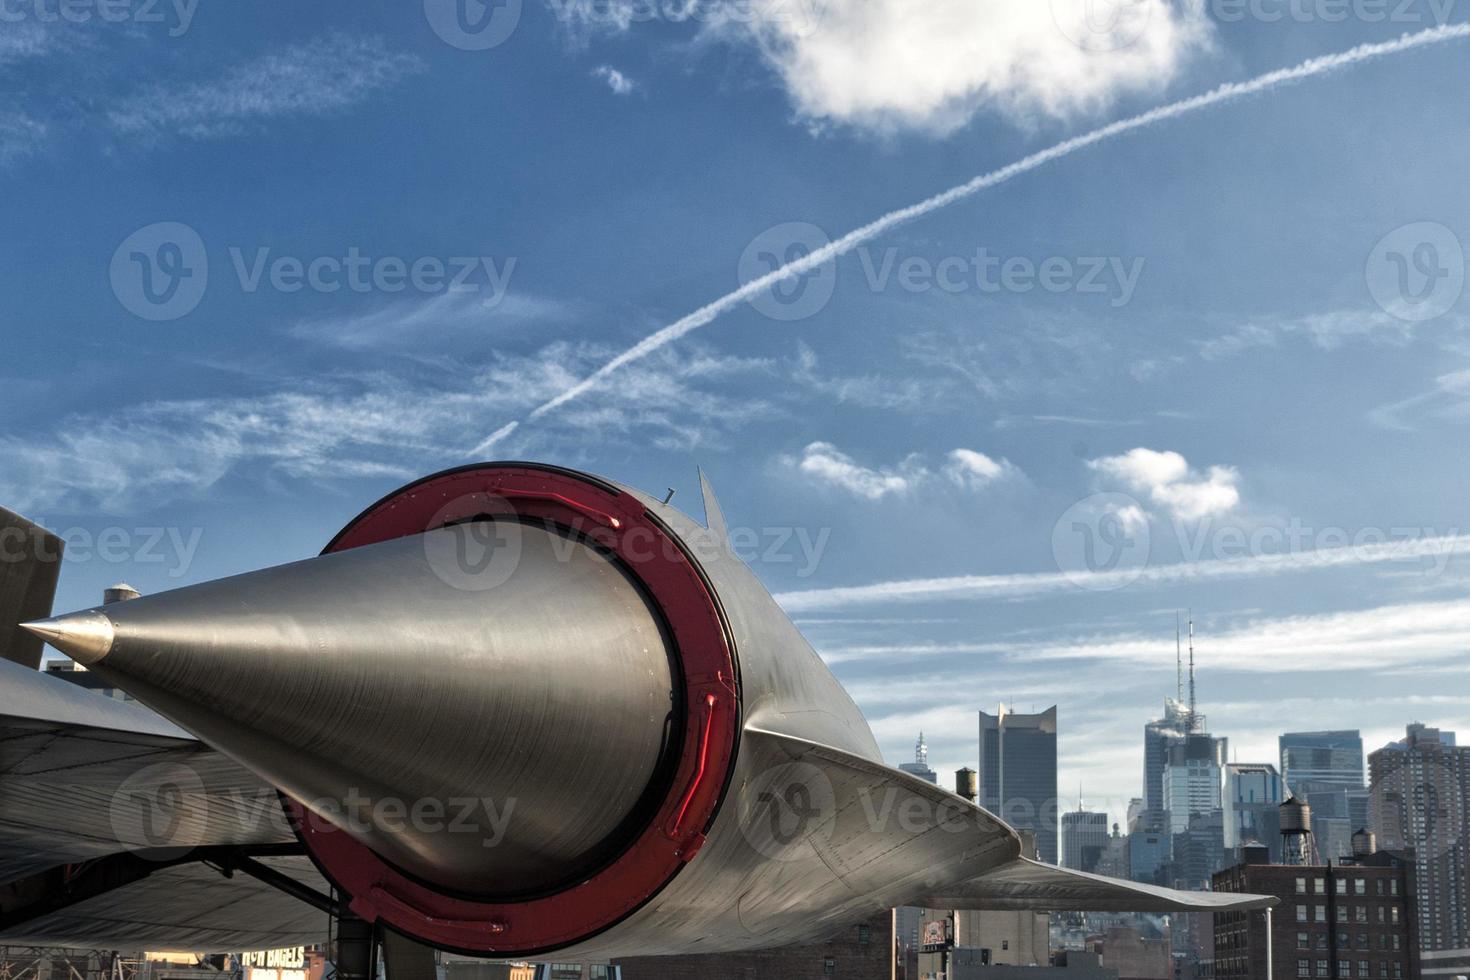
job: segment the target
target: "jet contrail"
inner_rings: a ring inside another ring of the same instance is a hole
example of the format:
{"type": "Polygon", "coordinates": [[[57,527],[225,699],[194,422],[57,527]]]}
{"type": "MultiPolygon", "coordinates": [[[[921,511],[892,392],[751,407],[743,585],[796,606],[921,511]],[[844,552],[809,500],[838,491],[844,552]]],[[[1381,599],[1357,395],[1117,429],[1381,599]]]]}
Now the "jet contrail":
{"type": "MultiPolygon", "coordinates": [[[[912,205],[891,212],[798,259],[753,280],[644,338],[583,379],[532,411],[527,418],[535,420],[586,393],[615,371],[706,325],[784,279],[801,275],[841,256],[889,230],[943,208],[1078,151],[1134,131],[1214,106],[1378,58],[1453,40],[1470,38],[1470,23],[1439,26],[1385,42],[1366,44],[1342,52],[1310,59],[1292,67],[1276,70],[1243,82],[1226,83],[1210,91],[1115,122],[1057,144],[912,205]]],[[[519,422],[510,422],[475,448],[474,453],[482,453],[519,427],[519,422]]]]}

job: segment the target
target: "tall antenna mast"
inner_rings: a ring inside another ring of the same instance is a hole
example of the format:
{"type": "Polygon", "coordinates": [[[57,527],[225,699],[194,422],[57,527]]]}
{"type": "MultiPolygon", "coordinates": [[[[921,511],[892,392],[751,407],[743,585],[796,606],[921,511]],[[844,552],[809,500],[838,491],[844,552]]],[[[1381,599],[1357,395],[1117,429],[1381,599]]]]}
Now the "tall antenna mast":
{"type": "Polygon", "coordinates": [[[1183,676],[1181,643],[1180,620],[1179,614],[1176,609],[1176,703],[1183,703],[1183,676]]]}
{"type": "Polygon", "coordinates": [[[1190,731],[1197,730],[1195,667],[1194,640],[1194,631],[1191,611],[1188,624],[1189,644],[1189,721],[1190,731]]]}

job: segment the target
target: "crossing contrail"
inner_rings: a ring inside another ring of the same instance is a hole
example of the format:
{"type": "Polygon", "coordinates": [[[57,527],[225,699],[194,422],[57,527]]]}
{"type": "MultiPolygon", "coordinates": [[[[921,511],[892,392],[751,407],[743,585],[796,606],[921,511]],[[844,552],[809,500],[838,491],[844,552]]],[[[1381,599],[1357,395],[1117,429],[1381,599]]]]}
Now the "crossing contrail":
{"type": "MultiPolygon", "coordinates": [[[[1375,59],[1454,40],[1470,38],[1470,24],[1452,24],[1428,29],[1385,42],[1364,44],[1339,53],[1318,57],[1244,81],[1223,84],[1211,91],[1141,113],[1069,139],[914,204],[890,212],[805,255],[747,283],[642,339],[572,386],[534,409],[526,420],[536,420],[588,392],[613,373],[708,324],[781,281],[811,271],[894,228],[944,208],[1083,149],[1144,128],[1225,103],[1375,59]]],[[[475,454],[483,453],[519,427],[520,421],[509,422],[474,449],[475,454]]]]}

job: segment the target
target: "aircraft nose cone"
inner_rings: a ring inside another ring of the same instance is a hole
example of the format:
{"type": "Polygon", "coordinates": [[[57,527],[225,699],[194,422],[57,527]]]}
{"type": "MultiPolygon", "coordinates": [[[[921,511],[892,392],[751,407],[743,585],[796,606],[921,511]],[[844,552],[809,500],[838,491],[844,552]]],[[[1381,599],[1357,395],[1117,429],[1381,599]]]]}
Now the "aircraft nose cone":
{"type": "Polygon", "coordinates": [[[82,666],[91,666],[103,660],[112,651],[115,635],[111,621],[99,612],[88,610],[59,617],[19,624],[21,628],[41,638],[47,643],[82,666]]]}

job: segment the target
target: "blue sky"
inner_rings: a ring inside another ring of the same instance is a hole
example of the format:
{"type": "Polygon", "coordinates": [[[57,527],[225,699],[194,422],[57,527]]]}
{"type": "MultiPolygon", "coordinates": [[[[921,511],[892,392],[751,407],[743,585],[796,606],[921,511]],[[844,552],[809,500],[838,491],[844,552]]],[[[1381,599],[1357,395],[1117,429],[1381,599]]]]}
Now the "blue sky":
{"type": "Polygon", "coordinates": [[[1469,42],[1452,38],[1229,101],[1082,149],[893,229],[579,389],[578,382],[665,326],[872,219],[1118,119],[1313,58],[1468,19],[1453,0],[1116,0],[990,0],[752,0],[748,3],[505,0],[501,3],[212,4],[9,0],[0,11],[0,180],[6,189],[0,299],[8,355],[0,374],[0,501],[68,534],[72,547],[57,608],[85,607],[118,578],[149,592],[311,555],[366,503],[419,474],[485,457],[547,459],[662,492],[697,512],[696,466],[708,470],[754,566],[860,701],[892,762],[905,761],[922,727],[941,771],[974,764],[976,708],[1061,705],[1063,793],[1122,811],[1141,780],[1141,728],[1172,692],[1174,610],[1194,609],[1202,708],[1244,761],[1274,761],[1274,735],[1289,728],[1361,727],[1374,747],[1417,720],[1470,730],[1465,423],[1470,403],[1464,244],[1470,240],[1469,42]]]}

